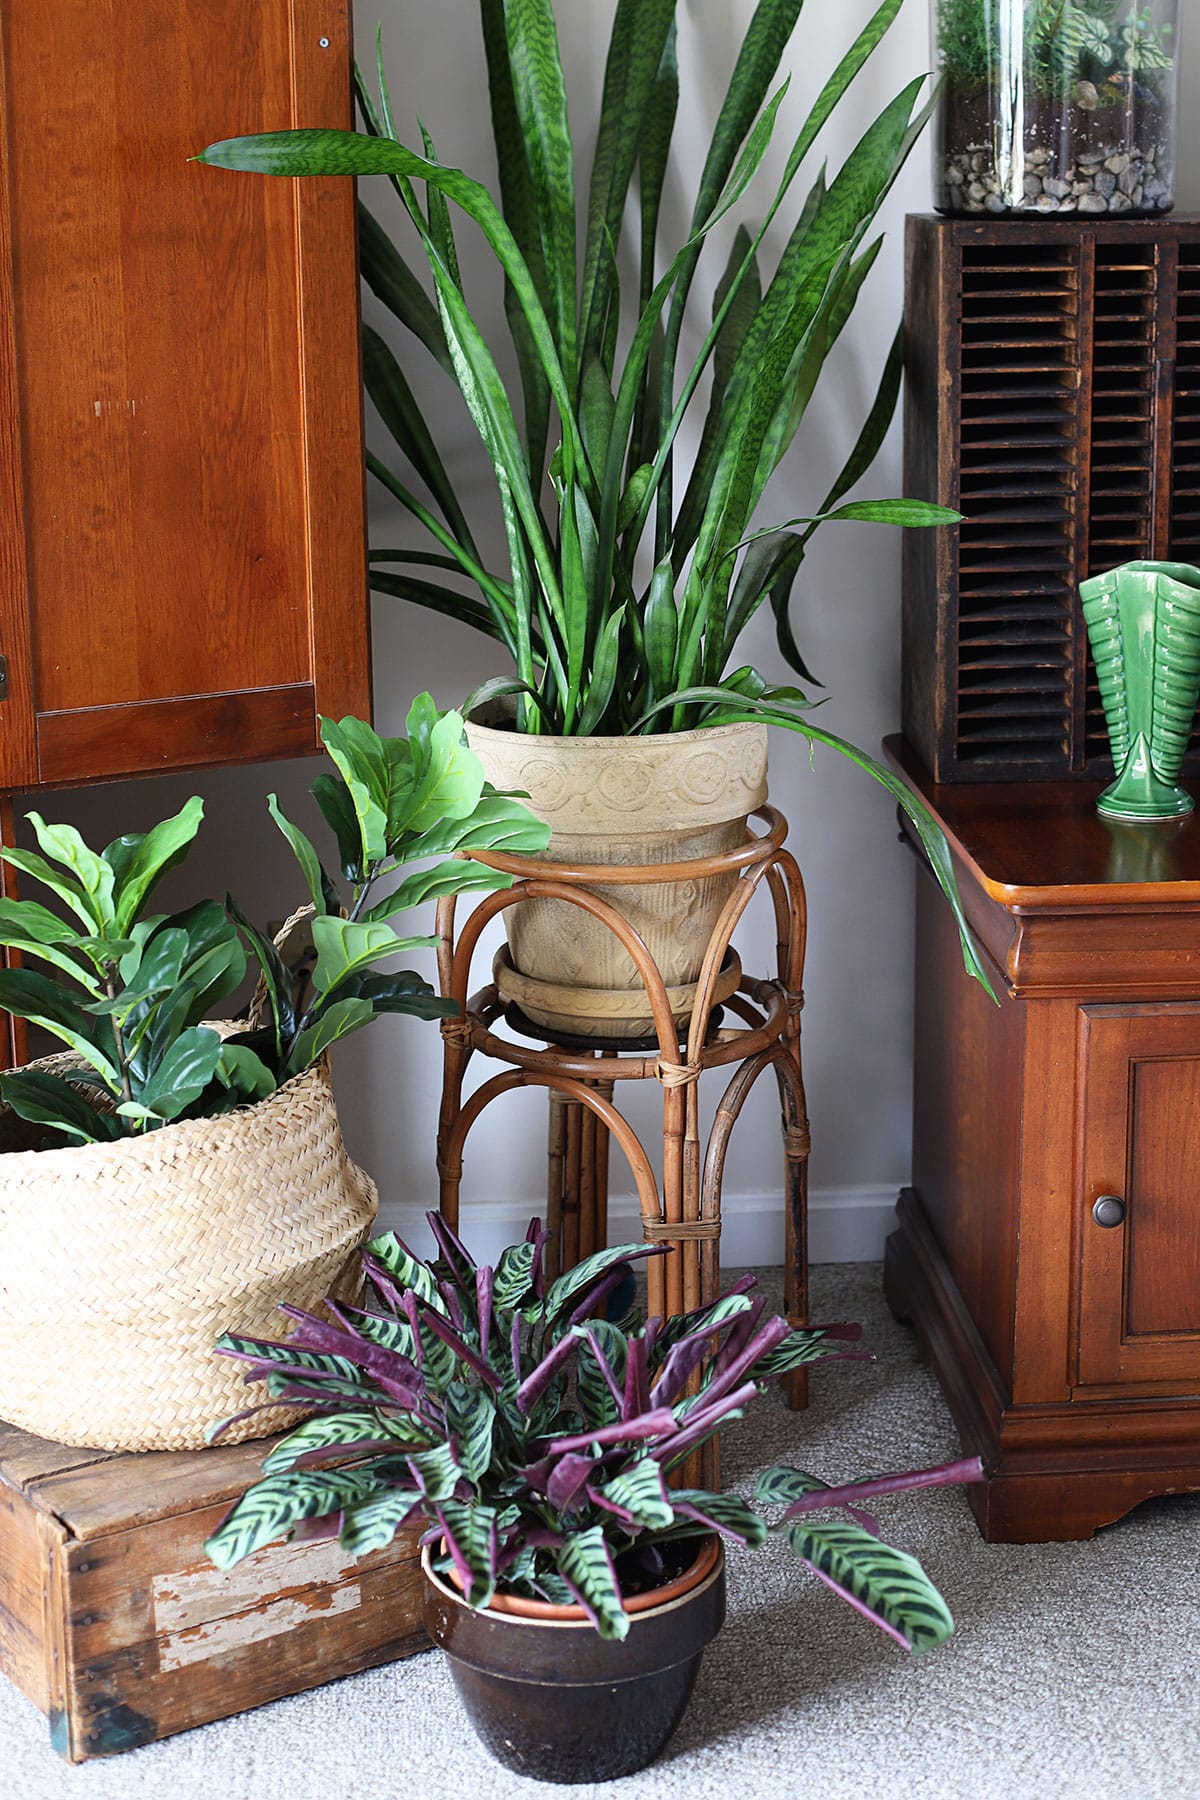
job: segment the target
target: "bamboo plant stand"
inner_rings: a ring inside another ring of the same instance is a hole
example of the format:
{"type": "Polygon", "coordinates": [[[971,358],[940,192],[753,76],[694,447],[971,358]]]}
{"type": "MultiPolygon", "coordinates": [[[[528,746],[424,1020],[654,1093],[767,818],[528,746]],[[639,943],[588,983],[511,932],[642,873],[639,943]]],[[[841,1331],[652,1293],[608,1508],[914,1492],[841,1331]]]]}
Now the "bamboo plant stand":
{"type": "MultiPolygon", "coordinates": [[[[518,1087],[544,1087],[549,1094],[548,1225],[550,1273],[569,1266],[606,1244],[609,1138],[625,1153],[637,1190],[644,1239],[674,1251],[647,1266],[647,1313],[677,1315],[708,1302],[718,1294],[722,1179],[730,1137],[748,1093],[765,1070],[774,1069],[780,1093],[783,1129],[785,1310],[792,1324],[807,1324],[806,1202],[809,1137],[799,1050],[806,926],[805,889],[795,860],[784,847],[786,820],[772,807],[754,813],[764,828],[732,851],[684,863],[631,866],[576,865],[488,852],[477,859],[515,876],[515,883],[478,904],[455,938],[455,898],[447,897],[438,905],[439,971],[442,994],[459,1002],[460,1017],[443,1020],[444,1072],[438,1139],[441,1212],[456,1226],[466,1138],[490,1103],[518,1087]],[[637,966],[654,1026],[653,1039],[625,1046],[617,1042],[523,1043],[497,1033],[498,1025],[521,1026],[493,983],[470,995],[472,964],[484,928],[505,909],[537,898],[562,900],[585,910],[612,929],[637,966]],[[686,1034],[674,1023],[663,976],[639,934],[591,887],[697,881],[721,875],[733,876],[733,886],[706,949],[686,1034]],[[777,973],[774,979],[743,978],[723,1005],[739,1022],[727,1027],[715,1011],[714,989],[730,958],[735,927],[764,881],[773,900],[777,934],[777,973]],[[662,1092],[661,1174],[615,1102],[620,1083],[651,1080],[662,1092]],[[702,1073],[733,1069],[705,1144],[701,1144],[698,1086],[702,1073]],[[464,1076],[476,1053],[508,1065],[463,1101],[464,1076]]],[[[788,1401],[796,1409],[807,1404],[807,1371],[788,1377],[788,1401]]]]}

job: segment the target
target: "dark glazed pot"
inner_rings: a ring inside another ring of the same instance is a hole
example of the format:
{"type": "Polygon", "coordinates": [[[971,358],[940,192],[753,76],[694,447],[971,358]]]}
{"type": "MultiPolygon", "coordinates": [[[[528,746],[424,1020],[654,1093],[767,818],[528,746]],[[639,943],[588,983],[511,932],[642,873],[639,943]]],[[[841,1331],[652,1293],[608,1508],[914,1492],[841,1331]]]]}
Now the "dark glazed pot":
{"type": "Polygon", "coordinates": [[[694,1684],[704,1649],[722,1627],[725,1615],[724,1548],[714,1539],[704,1541],[694,1564],[676,1584],[629,1605],[630,1629],[625,1641],[602,1640],[580,1608],[508,1601],[506,1607],[529,1605],[532,1613],[473,1609],[432,1571],[427,1550],[421,1555],[426,1581],[423,1622],[433,1641],[447,1651],[458,1692],[481,1742],[502,1765],[531,1778],[567,1784],[610,1780],[642,1770],[662,1751],[681,1719],[694,1684]]]}

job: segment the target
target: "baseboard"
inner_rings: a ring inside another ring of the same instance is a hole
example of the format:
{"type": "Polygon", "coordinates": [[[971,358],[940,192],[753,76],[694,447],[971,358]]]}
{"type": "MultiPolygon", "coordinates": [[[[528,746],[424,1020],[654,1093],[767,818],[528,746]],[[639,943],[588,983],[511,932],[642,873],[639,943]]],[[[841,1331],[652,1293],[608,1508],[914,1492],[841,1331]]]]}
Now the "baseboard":
{"type": "MultiPolygon", "coordinates": [[[[809,1194],[809,1263],[882,1261],[885,1239],[895,1227],[896,1186],[818,1190],[809,1194]]],[[[783,1260],[782,1202],[776,1197],[733,1196],[726,1199],[720,1256],[725,1266],[778,1266],[783,1260]]],[[[461,1233],[472,1251],[480,1260],[493,1260],[504,1246],[523,1237],[533,1211],[508,1204],[463,1204],[461,1233]]],[[[425,1231],[423,1209],[387,1201],[380,1209],[379,1230],[395,1230],[417,1249],[425,1231]]],[[[610,1203],[609,1234],[610,1242],[633,1241],[642,1235],[633,1199],[621,1196],[610,1203]]]]}

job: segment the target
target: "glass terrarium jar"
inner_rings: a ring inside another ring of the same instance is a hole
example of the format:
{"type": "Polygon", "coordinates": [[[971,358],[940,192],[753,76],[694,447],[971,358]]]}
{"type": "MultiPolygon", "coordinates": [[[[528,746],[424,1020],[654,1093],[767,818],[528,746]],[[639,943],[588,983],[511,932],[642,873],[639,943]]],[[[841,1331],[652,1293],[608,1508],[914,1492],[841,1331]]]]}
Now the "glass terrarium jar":
{"type": "Polygon", "coordinates": [[[1178,60],[1178,0],[932,0],[934,54],[941,81],[934,145],[935,206],[943,213],[1149,215],[1167,212],[1173,204],[1174,147],[1178,60]]]}

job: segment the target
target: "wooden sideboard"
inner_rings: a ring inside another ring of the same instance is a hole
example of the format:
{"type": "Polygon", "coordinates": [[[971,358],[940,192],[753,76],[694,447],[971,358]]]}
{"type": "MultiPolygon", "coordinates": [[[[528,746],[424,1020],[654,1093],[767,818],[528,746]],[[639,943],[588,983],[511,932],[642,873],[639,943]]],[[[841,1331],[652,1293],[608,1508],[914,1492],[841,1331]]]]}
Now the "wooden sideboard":
{"type": "Polygon", "coordinates": [[[1118,825],[1095,814],[1099,782],[936,786],[900,738],[886,743],[890,762],[922,796],[947,830],[967,911],[1003,999],[997,1007],[964,972],[951,914],[924,871],[918,895],[913,1183],[900,1198],[898,1232],[889,1240],[885,1280],[890,1303],[921,1335],[968,1450],[983,1455],[989,1477],[970,1493],[985,1538],[1017,1542],[1086,1538],[1149,1496],[1200,1489],[1200,816],[1163,824],[1118,825]]]}

